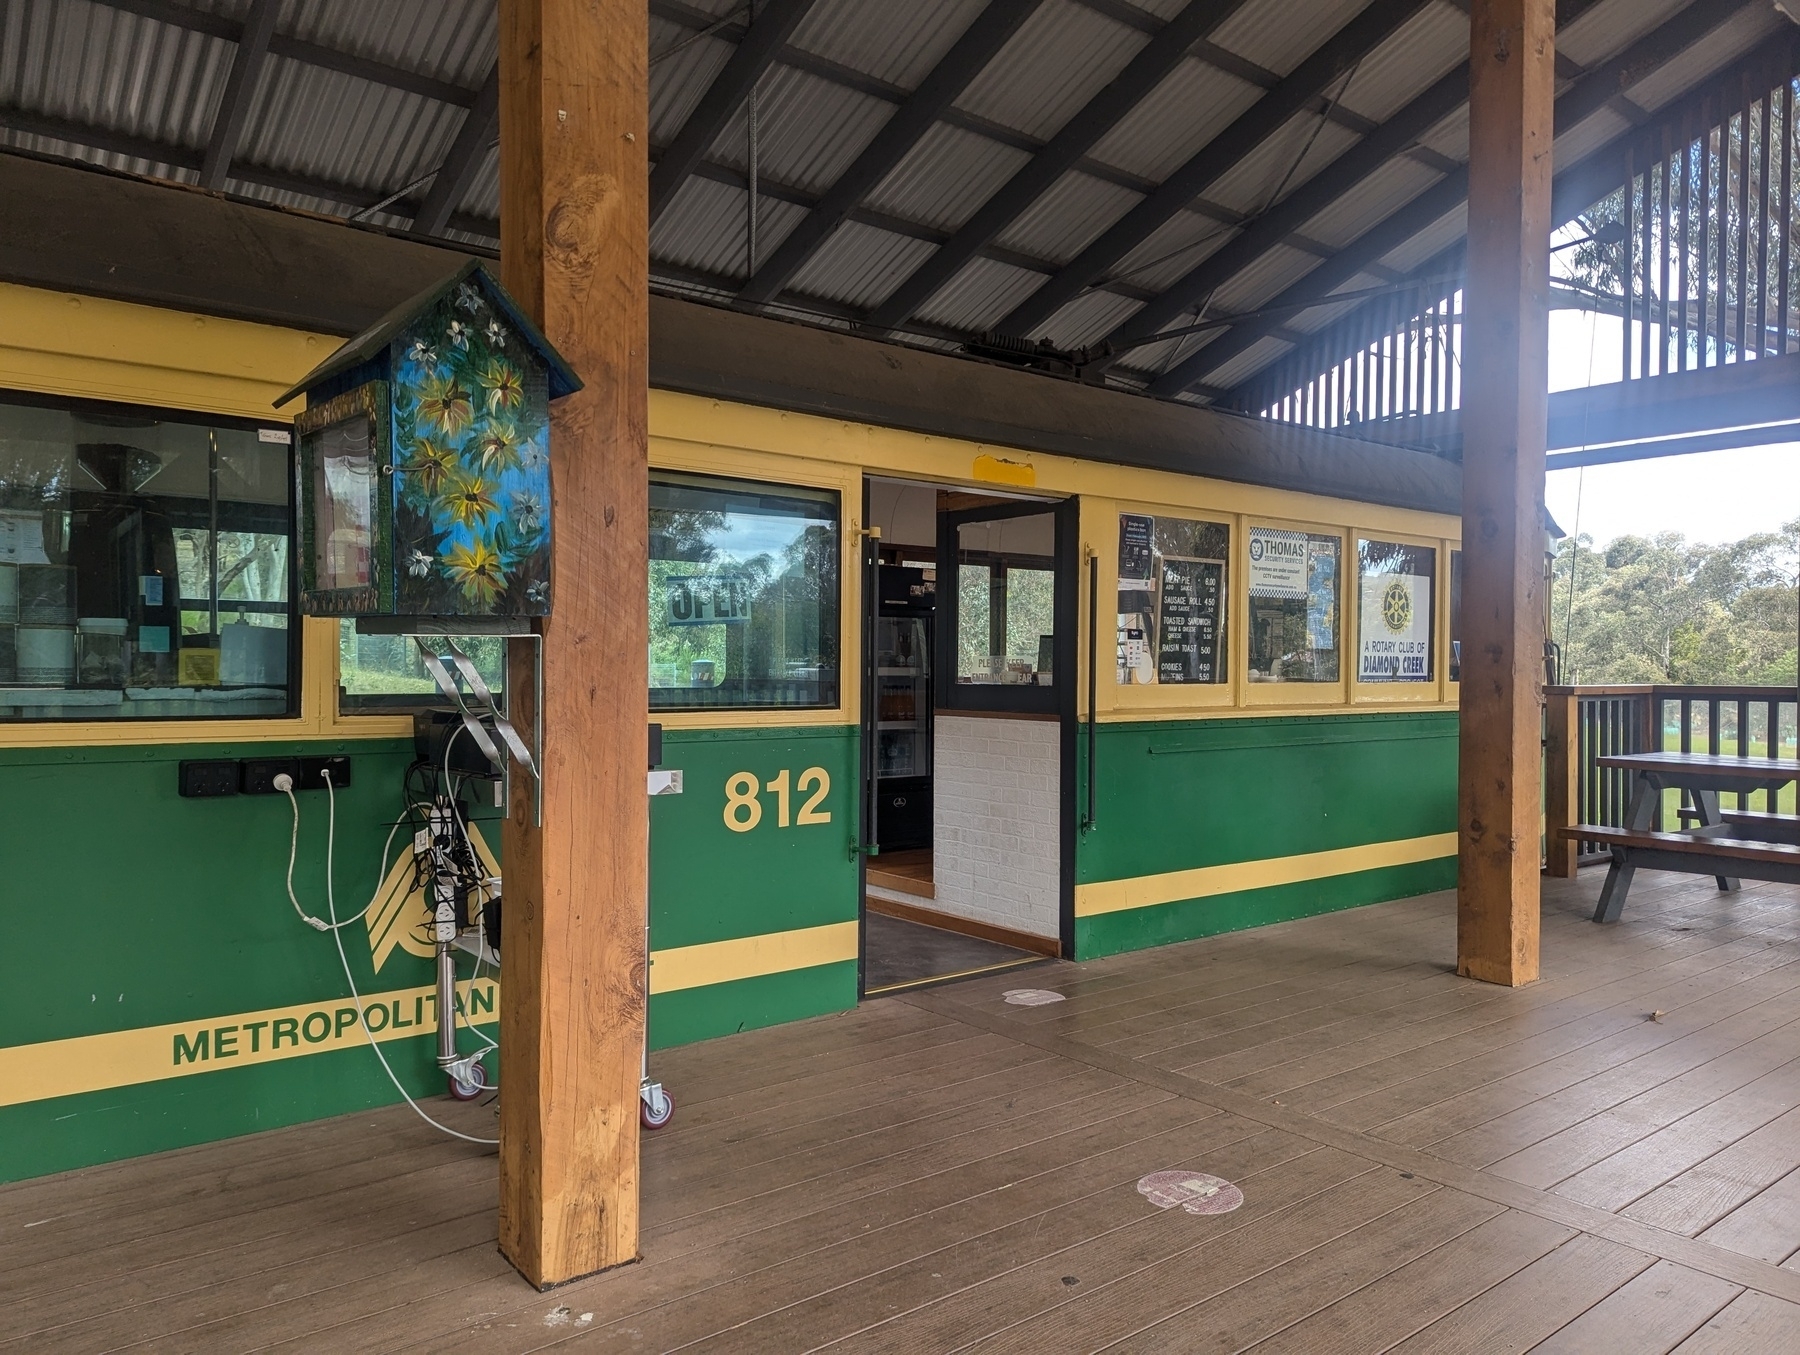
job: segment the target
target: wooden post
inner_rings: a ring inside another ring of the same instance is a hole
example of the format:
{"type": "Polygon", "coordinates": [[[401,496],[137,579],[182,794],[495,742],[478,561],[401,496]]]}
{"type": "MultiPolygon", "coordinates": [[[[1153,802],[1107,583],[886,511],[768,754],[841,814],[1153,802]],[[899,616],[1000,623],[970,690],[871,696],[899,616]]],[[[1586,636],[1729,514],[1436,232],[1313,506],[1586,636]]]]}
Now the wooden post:
{"type": "MultiPolygon", "coordinates": [[[[552,408],[554,614],[543,623],[543,825],[534,828],[529,789],[516,796],[504,834],[505,926],[502,950],[499,1242],[502,1252],[533,1284],[544,1287],[635,1259],[638,1246],[638,1088],[644,1035],[647,881],[646,717],[648,221],[647,114],[647,10],[642,0],[502,0],[499,10],[502,277],[586,385],[552,408]]],[[[528,711],[531,688],[528,646],[514,645],[513,694],[528,711]]]]}
{"type": "Polygon", "coordinates": [[[1472,0],[1471,11],[1471,138],[1464,406],[1462,656],[1460,734],[1458,969],[1464,975],[1512,986],[1536,980],[1539,966],[1540,699],[1543,671],[1543,516],[1547,407],[1547,322],[1554,90],[1554,0],[1472,0]]]}
{"type": "Polygon", "coordinates": [[[1572,688],[1557,688],[1546,692],[1545,803],[1544,823],[1546,873],[1557,878],[1575,878],[1579,843],[1561,838],[1559,830],[1579,822],[1579,699],[1572,688]]]}

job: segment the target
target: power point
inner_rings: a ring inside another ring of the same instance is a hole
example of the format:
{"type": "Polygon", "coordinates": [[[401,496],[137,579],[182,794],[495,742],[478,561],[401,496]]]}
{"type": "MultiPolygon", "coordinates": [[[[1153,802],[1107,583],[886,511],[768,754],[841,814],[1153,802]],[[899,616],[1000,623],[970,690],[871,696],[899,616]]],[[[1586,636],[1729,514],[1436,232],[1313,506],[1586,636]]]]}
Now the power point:
{"type": "Polygon", "coordinates": [[[239,791],[239,769],[236,761],[183,760],[179,765],[179,795],[189,798],[206,798],[238,795],[239,791]]]}
{"type": "Polygon", "coordinates": [[[293,778],[288,774],[284,772],[274,776],[272,783],[274,789],[278,792],[291,792],[293,788],[293,778]]]}
{"type": "Polygon", "coordinates": [[[240,763],[240,793],[248,795],[265,794],[281,794],[284,790],[295,791],[306,788],[299,758],[246,759],[240,763]],[[278,778],[285,778],[289,784],[284,788],[278,784],[278,778]]]}
{"type": "Polygon", "coordinates": [[[342,791],[351,785],[351,759],[347,756],[337,755],[333,756],[309,756],[300,758],[300,773],[297,779],[297,786],[303,789],[324,790],[328,772],[331,789],[342,791]]]}

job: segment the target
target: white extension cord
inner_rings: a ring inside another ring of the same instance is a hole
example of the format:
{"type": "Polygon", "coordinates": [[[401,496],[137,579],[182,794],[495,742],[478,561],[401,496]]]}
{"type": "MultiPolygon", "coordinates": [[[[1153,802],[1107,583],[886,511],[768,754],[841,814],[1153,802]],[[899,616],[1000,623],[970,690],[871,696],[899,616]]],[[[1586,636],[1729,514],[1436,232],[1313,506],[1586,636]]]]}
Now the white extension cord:
{"type": "Polygon", "coordinates": [[[330,923],[307,914],[300,904],[293,890],[292,876],[297,854],[299,814],[292,778],[285,773],[279,774],[272,784],[288,796],[293,813],[293,821],[287,877],[288,896],[301,920],[318,931],[330,933],[336,945],[344,975],[356,1006],[359,1022],[367,1037],[370,1045],[395,1088],[417,1115],[428,1124],[449,1136],[478,1145],[496,1146],[500,1140],[468,1135],[442,1124],[427,1114],[401,1083],[367,1024],[363,1001],[354,981],[342,940],[342,928],[367,916],[378,900],[388,867],[387,856],[399,822],[391,830],[383,849],[376,889],[368,905],[357,916],[340,921],[336,915],[332,874],[335,831],[335,789],[329,769],[322,769],[321,774],[326,786],[330,807],[329,813],[327,863],[327,908],[330,923]]]}

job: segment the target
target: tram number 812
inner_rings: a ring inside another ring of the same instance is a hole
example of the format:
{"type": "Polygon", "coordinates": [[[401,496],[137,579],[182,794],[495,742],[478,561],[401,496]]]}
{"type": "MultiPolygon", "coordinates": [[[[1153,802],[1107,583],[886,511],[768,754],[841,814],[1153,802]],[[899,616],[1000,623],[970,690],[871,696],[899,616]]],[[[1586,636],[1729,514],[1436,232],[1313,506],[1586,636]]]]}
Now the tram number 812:
{"type": "Polygon", "coordinates": [[[755,774],[745,771],[734,773],[725,782],[726,799],[723,814],[724,825],[733,832],[744,833],[756,828],[763,819],[763,806],[759,792],[765,791],[776,796],[776,825],[781,828],[827,824],[831,821],[831,811],[821,808],[830,790],[830,776],[824,768],[815,766],[800,772],[796,781],[786,768],[763,786],[755,774]],[[791,791],[800,794],[811,792],[800,805],[798,814],[791,817],[791,791]]]}

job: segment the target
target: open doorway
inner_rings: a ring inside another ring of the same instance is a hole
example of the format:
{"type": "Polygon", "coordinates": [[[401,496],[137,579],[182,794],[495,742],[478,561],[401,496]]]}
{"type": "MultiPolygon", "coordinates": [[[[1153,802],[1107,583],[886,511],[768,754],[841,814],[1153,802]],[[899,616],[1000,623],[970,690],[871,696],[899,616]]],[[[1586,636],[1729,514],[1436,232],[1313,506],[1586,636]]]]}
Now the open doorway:
{"type": "Polygon", "coordinates": [[[1072,745],[1073,696],[1065,689],[1073,658],[1073,508],[1053,501],[948,489],[923,482],[871,477],[865,486],[866,521],[874,531],[865,559],[865,854],[863,990],[871,994],[1031,963],[1064,952],[1064,744],[1072,745]]]}

